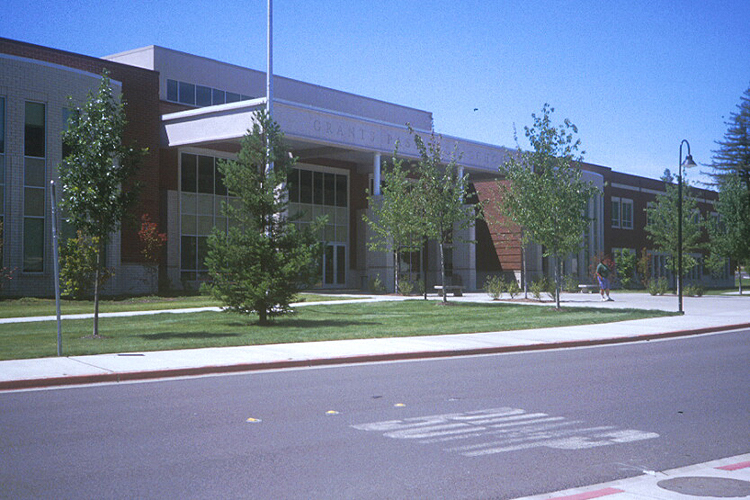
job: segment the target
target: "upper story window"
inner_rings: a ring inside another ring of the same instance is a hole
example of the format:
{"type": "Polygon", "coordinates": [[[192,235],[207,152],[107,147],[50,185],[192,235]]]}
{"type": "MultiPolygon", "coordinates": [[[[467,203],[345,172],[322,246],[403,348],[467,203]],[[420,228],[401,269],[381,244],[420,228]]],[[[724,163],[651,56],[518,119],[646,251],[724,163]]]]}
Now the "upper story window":
{"type": "Polygon", "coordinates": [[[24,156],[41,158],[45,157],[45,105],[41,103],[31,102],[26,102],[25,109],[24,156]]]}
{"type": "Polygon", "coordinates": [[[228,103],[252,99],[252,97],[237,93],[228,92],[224,90],[168,79],[167,82],[167,101],[201,107],[228,103]]]}
{"type": "Polygon", "coordinates": [[[633,229],[633,200],[624,198],[612,197],[611,202],[611,224],[613,228],[629,229],[633,229]]]}
{"type": "Polygon", "coordinates": [[[611,200],[611,226],[614,228],[620,228],[620,198],[614,197],[611,200]]]}
{"type": "Polygon", "coordinates": [[[621,227],[624,229],[633,229],[633,200],[627,199],[621,199],[621,227]]]}

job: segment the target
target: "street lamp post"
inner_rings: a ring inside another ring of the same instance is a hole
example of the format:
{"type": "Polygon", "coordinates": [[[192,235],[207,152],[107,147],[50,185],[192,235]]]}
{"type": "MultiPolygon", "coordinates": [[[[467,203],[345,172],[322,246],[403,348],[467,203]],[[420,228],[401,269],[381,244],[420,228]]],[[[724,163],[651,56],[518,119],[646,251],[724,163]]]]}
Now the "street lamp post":
{"type": "Polygon", "coordinates": [[[694,161],[690,152],[690,143],[686,140],[681,140],[679,151],[678,176],[678,223],[677,276],[678,300],[678,310],[680,314],[684,313],[683,306],[683,275],[682,256],[683,252],[682,235],[683,216],[682,173],[683,169],[697,165],[694,161]],[[682,159],[682,148],[683,144],[687,144],[687,155],[684,161],[682,159]]]}

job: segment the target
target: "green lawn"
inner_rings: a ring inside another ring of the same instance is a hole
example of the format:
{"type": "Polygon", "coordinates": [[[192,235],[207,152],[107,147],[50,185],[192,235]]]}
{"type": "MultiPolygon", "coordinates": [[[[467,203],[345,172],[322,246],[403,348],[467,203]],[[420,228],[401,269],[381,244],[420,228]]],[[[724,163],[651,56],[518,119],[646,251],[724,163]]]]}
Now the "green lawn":
{"type": "MultiPolygon", "coordinates": [[[[435,301],[410,300],[395,302],[339,304],[301,307],[296,314],[278,319],[271,327],[256,326],[256,317],[243,317],[227,313],[211,312],[100,319],[100,332],[106,338],[98,339],[87,338],[92,328],[91,320],[63,320],[63,351],[65,355],[77,355],[281,343],[360,338],[392,337],[510,330],[611,322],[675,314],[655,311],[568,307],[558,312],[551,307],[490,303],[483,304],[455,303],[445,306],[435,301]]],[[[56,356],[56,321],[0,325],[0,360],[56,356]]]]}
{"type": "MultiPolygon", "coordinates": [[[[219,302],[207,296],[197,295],[193,296],[162,297],[158,296],[133,297],[121,299],[100,300],[100,312],[118,312],[144,310],[176,309],[219,306],[219,302]]],[[[56,312],[54,299],[43,298],[0,299],[0,318],[44,316],[54,316],[56,312]]],[[[61,300],[61,314],[74,314],[93,313],[93,301],[83,301],[61,300]]],[[[349,298],[328,295],[303,293],[299,295],[299,301],[316,301],[345,300],[349,298]]]]}

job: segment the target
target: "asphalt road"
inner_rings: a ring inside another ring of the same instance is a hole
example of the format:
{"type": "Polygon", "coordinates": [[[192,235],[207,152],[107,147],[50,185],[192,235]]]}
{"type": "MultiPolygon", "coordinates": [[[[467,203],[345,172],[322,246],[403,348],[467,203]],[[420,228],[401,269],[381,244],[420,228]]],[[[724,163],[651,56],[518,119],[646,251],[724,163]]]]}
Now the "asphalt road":
{"type": "Polygon", "coordinates": [[[0,394],[0,498],[512,498],[598,483],[750,452],[750,330],[740,332],[606,347],[268,372],[151,382],[7,393],[0,394]]]}

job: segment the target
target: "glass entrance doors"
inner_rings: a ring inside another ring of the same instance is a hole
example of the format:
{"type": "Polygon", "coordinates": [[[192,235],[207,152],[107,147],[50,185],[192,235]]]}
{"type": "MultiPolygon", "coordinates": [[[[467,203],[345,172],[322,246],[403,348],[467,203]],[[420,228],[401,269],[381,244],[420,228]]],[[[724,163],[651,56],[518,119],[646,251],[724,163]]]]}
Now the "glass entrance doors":
{"type": "Polygon", "coordinates": [[[342,287],[346,285],[346,245],[333,243],[326,246],[323,261],[323,287],[342,287]]]}

